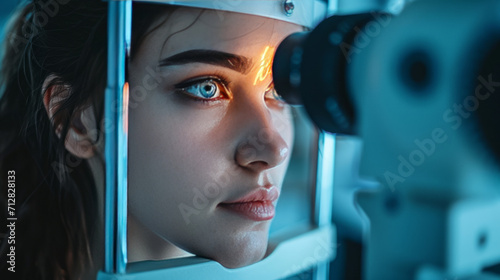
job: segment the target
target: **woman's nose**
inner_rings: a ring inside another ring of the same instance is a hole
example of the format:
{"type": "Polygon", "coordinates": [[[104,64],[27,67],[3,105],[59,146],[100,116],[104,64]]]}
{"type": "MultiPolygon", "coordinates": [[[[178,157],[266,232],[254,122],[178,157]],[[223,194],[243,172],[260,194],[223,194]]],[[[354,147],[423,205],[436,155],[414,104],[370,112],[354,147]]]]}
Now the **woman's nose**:
{"type": "Polygon", "coordinates": [[[289,147],[284,135],[291,134],[291,126],[286,124],[280,125],[273,124],[271,113],[267,111],[264,115],[261,109],[260,115],[248,115],[243,128],[245,135],[240,142],[236,149],[235,158],[238,165],[247,169],[258,172],[278,166],[290,155],[289,147]]]}

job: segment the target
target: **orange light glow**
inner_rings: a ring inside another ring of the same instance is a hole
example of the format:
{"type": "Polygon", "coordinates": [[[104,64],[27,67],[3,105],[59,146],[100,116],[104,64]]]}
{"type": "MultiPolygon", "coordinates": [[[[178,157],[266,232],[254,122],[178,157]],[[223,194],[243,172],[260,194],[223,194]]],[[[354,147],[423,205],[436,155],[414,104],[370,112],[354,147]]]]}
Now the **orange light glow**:
{"type": "Polygon", "coordinates": [[[123,130],[125,134],[128,134],[128,116],[129,96],[129,85],[126,81],[123,87],[123,94],[122,98],[123,98],[122,108],[123,130]]]}
{"type": "Polygon", "coordinates": [[[254,81],[254,85],[256,85],[258,81],[264,81],[267,77],[272,75],[272,65],[274,52],[275,48],[274,47],[266,46],[266,47],[261,57],[259,69],[254,81]]]}

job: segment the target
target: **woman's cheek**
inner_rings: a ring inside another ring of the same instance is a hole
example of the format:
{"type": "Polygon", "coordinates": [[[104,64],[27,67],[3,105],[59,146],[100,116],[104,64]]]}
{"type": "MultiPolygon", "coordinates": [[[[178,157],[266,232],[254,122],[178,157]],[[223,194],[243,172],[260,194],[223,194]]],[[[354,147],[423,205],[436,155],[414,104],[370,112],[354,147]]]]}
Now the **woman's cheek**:
{"type": "MultiPolygon", "coordinates": [[[[147,191],[151,199],[170,204],[177,205],[181,203],[192,204],[194,193],[192,189],[201,185],[207,181],[208,175],[223,167],[218,165],[226,152],[221,151],[223,134],[214,132],[214,127],[217,120],[216,114],[206,110],[201,112],[195,111],[188,112],[177,110],[171,107],[164,109],[159,108],[155,104],[151,104],[151,110],[139,110],[132,113],[129,145],[130,151],[130,177],[132,192],[137,191],[141,197],[147,191]],[[142,187],[140,183],[145,183],[142,187]]],[[[139,201],[142,203],[151,205],[152,201],[139,201]]]]}

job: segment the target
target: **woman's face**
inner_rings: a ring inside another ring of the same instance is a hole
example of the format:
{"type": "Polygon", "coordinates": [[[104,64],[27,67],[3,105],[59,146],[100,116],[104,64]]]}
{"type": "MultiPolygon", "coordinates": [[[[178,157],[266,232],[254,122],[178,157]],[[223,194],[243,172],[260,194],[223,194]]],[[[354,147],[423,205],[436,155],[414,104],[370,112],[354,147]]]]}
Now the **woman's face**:
{"type": "Polygon", "coordinates": [[[166,21],[147,35],[129,66],[130,97],[129,126],[129,215],[141,223],[143,227],[175,245],[194,254],[214,259],[227,267],[240,267],[260,260],[266,252],[269,227],[288,163],[293,139],[293,129],[290,109],[274,95],[270,70],[275,48],[287,35],[302,30],[298,25],[260,17],[234,13],[186,8],[179,8],[174,11],[166,21]]]}

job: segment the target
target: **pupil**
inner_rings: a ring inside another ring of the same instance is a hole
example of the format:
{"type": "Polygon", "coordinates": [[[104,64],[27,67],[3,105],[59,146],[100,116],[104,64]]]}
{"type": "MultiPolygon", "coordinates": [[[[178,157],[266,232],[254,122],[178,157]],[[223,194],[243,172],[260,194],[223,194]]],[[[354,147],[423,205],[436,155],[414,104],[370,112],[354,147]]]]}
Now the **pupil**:
{"type": "Polygon", "coordinates": [[[204,97],[212,97],[214,93],[215,89],[214,85],[206,84],[202,86],[202,93],[204,97]]]}

